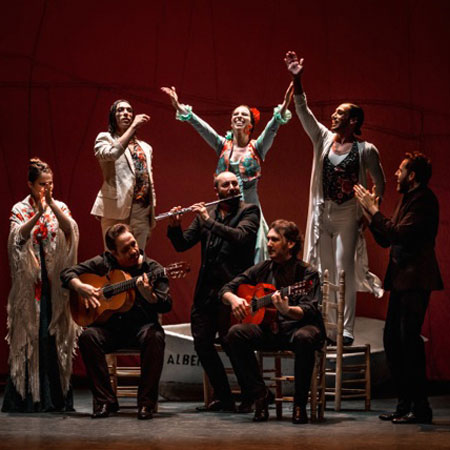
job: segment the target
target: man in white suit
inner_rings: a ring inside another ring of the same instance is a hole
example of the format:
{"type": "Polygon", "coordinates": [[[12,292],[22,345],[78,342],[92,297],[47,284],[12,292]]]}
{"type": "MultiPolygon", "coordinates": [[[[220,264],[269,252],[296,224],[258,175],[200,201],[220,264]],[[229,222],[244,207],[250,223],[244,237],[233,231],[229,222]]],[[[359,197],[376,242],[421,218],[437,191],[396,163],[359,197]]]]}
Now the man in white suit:
{"type": "Polygon", "coordinates": [[[150,116],[143,114],[136,115],[130,103],[125,100],[116,100],[110,108],[108,132],[101,132],[96,139],[94,150],[103,174],[103,183],[92,208],[91,213],[101,220],[103,238],[107,228],[117,223],[125,223],[130,225],[140,248],[144,249],[151,230],[154,226],[154,210],[156,201],[152,170],[152,147],[145,142],[137,139],[136,132],[140,127],[149,122],[150,116]]]}

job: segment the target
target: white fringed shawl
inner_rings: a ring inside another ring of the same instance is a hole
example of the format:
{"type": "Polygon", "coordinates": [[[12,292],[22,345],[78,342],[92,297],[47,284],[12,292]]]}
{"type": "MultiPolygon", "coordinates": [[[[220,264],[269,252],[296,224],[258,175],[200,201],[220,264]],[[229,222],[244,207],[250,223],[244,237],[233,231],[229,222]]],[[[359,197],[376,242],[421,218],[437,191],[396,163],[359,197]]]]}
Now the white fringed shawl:
{"type": "MultiPolygon", "coordinates": [[[[39,256],[35,252],[31,238],[24,242],[20,234],[20,218],[25,223],[28,219],[25,214],[30,207],[29,197],[13,206],[10,232],[8,240],[8,251],[12,280],[12,286],[9,294],[7,309],[8,317],[7,322],[8,332],[6,339],[10,347],[9,362],[11,379],[22,398],[26,397],[26,370],[28,374],[28,388],[34,402],[40,401],[39,376],[39,312],[40,302],[35,300],[35,285],[41,280],[39,256]]],[[[69,388],[72,369],[72,358],[75,351],[77,338],[81,330],[72,320],[70,312],[68,291],[62,288],[59,276],[62,269],[76,263],[79,234],[77,223],[70,217],[70,213],[65,203],[57,202],[58,206],[69,216],[71,225],[70,236],[68,240],[63,231],[57,227],[51,245],[46,246],[46,265],[51,288],[52,318],[48,332],[55,337],[62,389],[65,396],[69,388]]],[[[58,221],[50,210],[49,217],[58,221]]]]}

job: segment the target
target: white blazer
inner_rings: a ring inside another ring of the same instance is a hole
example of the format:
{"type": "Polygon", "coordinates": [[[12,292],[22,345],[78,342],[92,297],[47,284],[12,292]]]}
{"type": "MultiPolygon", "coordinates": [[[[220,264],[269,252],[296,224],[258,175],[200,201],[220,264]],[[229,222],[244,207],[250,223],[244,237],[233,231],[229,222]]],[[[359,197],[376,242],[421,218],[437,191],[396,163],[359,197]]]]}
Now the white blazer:
{"type": "MultiPolygon", "coordinates": [[[[135,183],[136,181],[135,174],[135,169],[131,154],[129,149],[122,146],[117,139],[117,136],[113,136],[108,132],[101,132],[97,137],[95,142],[94,151],[101,168],[103,176],[103,183],[92,208],[91,214],[96,216],[120,220],[130,218],[135,183]]],[[[138,143],[144,151],[147,161],[148,174],[151,185],[151,213],[149,219],[150,224],[152,224],[156,202],[152,169],[152,147],[144,141],[137,140],[138,143]]]]}

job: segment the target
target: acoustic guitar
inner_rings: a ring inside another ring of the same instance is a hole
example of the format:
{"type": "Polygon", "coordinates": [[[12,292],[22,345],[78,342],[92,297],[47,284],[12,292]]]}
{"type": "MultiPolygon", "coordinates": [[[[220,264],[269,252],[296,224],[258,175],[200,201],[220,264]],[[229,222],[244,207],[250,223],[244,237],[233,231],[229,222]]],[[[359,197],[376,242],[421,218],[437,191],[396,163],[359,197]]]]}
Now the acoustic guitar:
{"type": "MultiPolygon", "coordinates": [[[[102,289],[102,294],[99,300],[100,306],[96,308],[86,308],[84,297],[80,296],[77,292],[70,290],[70,308],[73,320],[79,325],[85,327],[94,323],[105,323],[114,313],[122,313],[130,310],[134,303],[136,283],[139,276],[133,277],[126,273],[120,270],[113,270],[104,276],[100,276],[90,273],[86,273],[79,276],[82,282],[102,289]]],[[[188,263],[184,262],[176,262],[164,268],[147,273],[150,284],[159,277],[164,275],[168,278],[173,279],[184,277],[190,270],[188,263]]]]}
{"type": "MultiPolygon", "coordinates": [[[[245,299],[249,305],[247,308],[247,316],[239,323],[247,323],[259,325],[263,323],[270,323],[275,319],[277,310],[272,303],[272,294],[278,290],[274,285],[266,283],[260,283],[255,286],[247,284],[240,285],[237,291],[238,296],[245,299]]],[[[304,280],[290,286],[279,289],[282,298],[294,295],[306,295],[312,289],[313,285],[312,280],[304,280]]]]}

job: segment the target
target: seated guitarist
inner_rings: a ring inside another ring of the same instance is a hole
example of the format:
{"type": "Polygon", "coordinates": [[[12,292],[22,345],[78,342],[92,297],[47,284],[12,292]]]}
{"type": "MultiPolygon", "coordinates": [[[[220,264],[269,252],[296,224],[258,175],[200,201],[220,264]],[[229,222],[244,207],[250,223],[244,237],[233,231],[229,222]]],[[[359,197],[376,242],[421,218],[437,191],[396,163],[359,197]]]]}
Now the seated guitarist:
{"type": "Polygon", "coordinates": [[[100,289],[84,283],[79,279],[80,275],[88,273],[104,276],[114,269],[119,269],[134,277],[139,276],[136,284],[134,305],[127,312],[114,314],[105,323],[92,325],[85,329],[79,338],[79,346],[86,368],[94,398],[94,410],[91,418],[105,418],[120,408],[110,382],[105,354],[124,347],[139,347],[141,351],[141,375],[138,391],[138,419],[144,420],[151,419],[158,398],[159,382],[163,364],[165,342],[163,330],[158,320],[158,313],[164,313],[171,310],[172,302],[169,291],[168,280],[163,274],[150,284],[147,273],[163,269],[156,261],[148,258],[138,246],[137,242],[128,225],[117,224],[107,228],[105,240],[108,251],[84,262],[62,271],[61,278],[64,287],[72,289],[85,299],[86,306],[90,308],[100,307],[101,295],[100,289]]]}
{"type": "Polygon", "coordinates": [[[314,362],[314,351],[323,345],[325,335],[322,317],[318,307],[321,296],[320,283],[318,273],[308,264],[296,257],[302,246],[301,235],[295,223],[280,219],[272,223],[268,235],[268,252],[271,259],[253,266],[224,286],[219,294],[223,302],[230,305],[234,316],[239,320],[243,320],[248,314],[248,302],[235,294],[241,284],[256,285],[260,283],[272,284],[278,289],[306,280],[309,287],[307,294],[292,295],[290,298],[281,296],[279,291],[274,292],[271,299],[276,311],[274,319],[270,324],[263,321],[260,325],[249,323],[236,324],[232,327],[225,338],[225,344],[242,391],[244,405],[241,410],[250,409],[255,402],[254,422],[268,421],[269,391],[263,380],[254,350],[281,350],[288,349],[295,352],[295,392],[292,422],[296,424],[308,422],[306,407],[314,362]]]}

